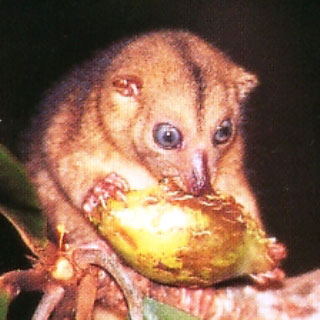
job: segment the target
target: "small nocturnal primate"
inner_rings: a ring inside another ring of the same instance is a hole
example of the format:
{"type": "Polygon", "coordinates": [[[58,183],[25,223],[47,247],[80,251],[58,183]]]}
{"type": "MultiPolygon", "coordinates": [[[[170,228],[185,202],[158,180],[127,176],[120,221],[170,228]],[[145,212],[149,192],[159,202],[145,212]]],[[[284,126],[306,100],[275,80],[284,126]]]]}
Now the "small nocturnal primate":
{"type": "Polygon", "coordinates": [[[231,61],[217,49],[193,34],[181,31],[160,31],[126,40],[99,54],[83,66],[76,69],[55,88],[43,102],[43,109],[32,130],[30,147],[28,153],[27,169],[37,189],[39,197],[51,225],[64,224],[70,233],[75,228],[70,221],[77,222],[77,216],[83,216],[83,211],[89,213],[95,205],[111,196],[121,198],[128,189],[141,189],[157,184],[164,178],[172,178],[181,189],[188,193],[198,195],[215,190],[232,196],[259,220],[259,215],[255,198],[247,182],[243,164],[244,144],[241,128],[241,105],[258,81],[256,76],[231,61]]]}

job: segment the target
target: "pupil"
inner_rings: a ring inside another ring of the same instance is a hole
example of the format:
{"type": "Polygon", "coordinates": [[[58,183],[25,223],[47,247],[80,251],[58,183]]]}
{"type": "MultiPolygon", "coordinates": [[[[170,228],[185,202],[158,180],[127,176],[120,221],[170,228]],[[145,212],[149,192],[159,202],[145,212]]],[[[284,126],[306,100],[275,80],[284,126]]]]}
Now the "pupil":
{"type": "Polygon", "coordinates": [[[173,140],[174,139],[173,136],[172,132],[168,131],[165,132],[165,136],[164,138],[166,142],[171,143],[173,140]]]}
{"type": "Polygon", "coordinates": [[[220,136],[225,137],[229,136],[230,132],[230,128],[228,127],[224,127],[220,129],[220,136]]]}

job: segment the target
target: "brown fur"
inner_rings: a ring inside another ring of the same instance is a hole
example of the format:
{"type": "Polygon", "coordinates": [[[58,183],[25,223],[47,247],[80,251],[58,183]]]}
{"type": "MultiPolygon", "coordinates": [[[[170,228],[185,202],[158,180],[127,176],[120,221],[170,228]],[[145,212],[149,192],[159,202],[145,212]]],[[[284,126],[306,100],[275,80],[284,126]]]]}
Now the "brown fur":
{"type": "Polygon", "coordinates": [[[194,154],[201,151],[205,153],[206,165],[212,188],[234,196],[246,208],[258,218],[258,209],[245,177],[243,166],[243,141],[239,127],[241,120],[240,104],[257,82],[257,78],[232,62],[218,50],[194,35],[184,32],[168,31],[148,34],[121,44],[116,50],[103,52],[84,67],[75,71],[57,87],[45,102],[50,107],[45,107],[44,115],[33,130],[33,137],[27,167],[37,188],[42,203],[45,208],[52,223],[65,223],[71,230],[70,215],[77,221],[82,202],[89,189],[99,180],[111,172],[116,172],[127,180],[131,189],[143,188],[157,183],[161,179],[167,176],[175,176],[181,188],[189,190],[192,172],[194,154]],[[183,135],[183,146],[175,150],[164,150],[154,143],[152,133],[154,125],[160,122],[170,122],[179,128],[183,135]],[[229,142],[223,145],[213,146],[212,139],[215,130],[226,117],[232,119],[234,131],[229,142]],[[137,96],[120,94],[113,85],[118,77],[122,78],[131,77],[141,80],[141,87],[137,96]]]}

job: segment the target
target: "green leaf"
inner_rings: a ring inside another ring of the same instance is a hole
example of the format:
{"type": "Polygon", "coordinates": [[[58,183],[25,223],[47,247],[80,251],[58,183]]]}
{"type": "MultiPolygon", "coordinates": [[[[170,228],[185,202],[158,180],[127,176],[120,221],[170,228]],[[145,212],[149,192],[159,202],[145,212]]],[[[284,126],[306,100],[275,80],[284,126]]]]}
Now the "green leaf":
{"type": "Polygon", "coordinates": [[[46,233],[46,220],[40,208],[36,193],[22,165],[10,153],[5,147],[0,145],[0,213],[6,217],[15,227],[26,244],[32,251],[35,254],[46,247],[47,242],[46,233]]]}
{"type": "Polygon", "coordinates": [[[143,319],[146,320],[195,320],[199,319],[193,316],[166,304],[162,303],[159,302],[150,298],[145,297],[143,301],[143,319]]]}
{"type": "Polygon", "coordinates": [[[6,320],[7,318],[8,309],[10,302],[10,297],[8,293],[3,289],[0,286],[0,320],[6,320]]]}

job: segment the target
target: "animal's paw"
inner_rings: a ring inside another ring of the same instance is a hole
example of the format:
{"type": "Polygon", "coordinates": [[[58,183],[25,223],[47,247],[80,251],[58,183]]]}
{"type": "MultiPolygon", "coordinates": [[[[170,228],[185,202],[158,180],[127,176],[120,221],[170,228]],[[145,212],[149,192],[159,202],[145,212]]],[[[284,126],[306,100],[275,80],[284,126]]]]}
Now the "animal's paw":
{"type": "Polygon", "coordinates": [[[90,217],[95,209],[98,205],[106,206],[107,198],[113,198],[119,200],[121,200],[126,202],[126,198],[125,193],[129,191],[129,188],[126,180],[121,177],[113,172],[109,174],[103,179],[98,181],[89,191],[83,202],[82,207],[83,211],[90,217]]]}
{"type": "Polygon", "coordinates": [[[268,271],[264,273],[260,273],[255,275],[250,275],[254,282],[262,289],[266,289],[271,286],[282,284],[286,276],[284,271],[283,270],[279,268],[275,268],[274,270],[268,271]]]}
{"type": "MultiPolygon", "coordinates": [[[[272,270],[268,271],[264,273],[260,273],[255,275],[250,275],[251,277],[258,286],[262,288],[266,288],[272,285],[282,284],[286,276],[284,271],[280,268],[277,267],[272,270]]],[[[281,261],[285,258],[287,254],[287,250],[285,245],[283,243],[277,242],[274,239],[274,243],[271,244],[269,248],[269,256],[275,263],[279,263],[281,261]]]]}

